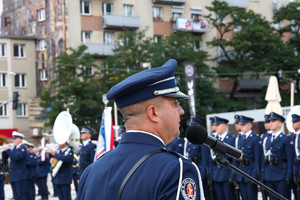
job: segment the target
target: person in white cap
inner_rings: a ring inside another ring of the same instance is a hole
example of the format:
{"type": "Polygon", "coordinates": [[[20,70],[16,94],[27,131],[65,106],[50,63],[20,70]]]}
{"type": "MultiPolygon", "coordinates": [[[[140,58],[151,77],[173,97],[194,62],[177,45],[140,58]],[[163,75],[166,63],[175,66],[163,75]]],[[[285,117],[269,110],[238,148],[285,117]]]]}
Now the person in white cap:
{"type": "Polygon", "coordinates": [[[15,200],[20,200],[25,199],[25,189],[24,185],[26,184],[26,159],[27,151],[23,143],[22,142],[25,136],[21,133],[15,131],[12,133],[13,137],[14,148],[12,149],[11,150],[9,145],[4,145],[3,148],[3,157],[7,157],[6,158],[10,157],[9,178],[9,183],[10,181],[13,191],[13,195],[15,200]]]}

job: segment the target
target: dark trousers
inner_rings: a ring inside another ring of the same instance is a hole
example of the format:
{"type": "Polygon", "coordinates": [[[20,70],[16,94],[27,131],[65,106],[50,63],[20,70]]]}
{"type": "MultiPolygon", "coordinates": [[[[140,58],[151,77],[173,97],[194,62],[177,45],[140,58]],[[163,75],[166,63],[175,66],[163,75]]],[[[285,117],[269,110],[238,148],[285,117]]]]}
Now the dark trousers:
{"type": "Polygon", "coordinates": [[[216,194],[217,200],[231,200],[235,199],[234,190],[235,189],[231,186],[230,185],[228,181],[221,182],[217,182],[215,181],[213,182],[216,194]]]}
{"type": "MultiPolygon", "coordinates": [[[[288,193],[292,192],[287,190],[289,189],[287,188],[285,180],[282,181],[265,181],[267,186],[273,190],[274,190],[278,193],[287,198],[288,198],[288,193]]],[[[270,197],[270,200],[279,200],[278,198],[273,195],[269,193],[268,192],[268,196],[270,197]]]]}
{"type": "Polygon", "coordinates": [[[4,185],[4,180],[0,180],[0,200],[4,200],[5,198],[4,185]]]}
{"type": "Polygon", "coordinates": [[[25,189],[25,196],[27,200],[33,200],[35,199],[35,195],[34,180],[32,179],[27,179],[26,182],[25,187],[24,185],[25,189]]]}
{"type": "Polygon", "coordinates": [[[70,184],[63,185],[59,184],[57,184],[58,194],[59,200],[71,200],[71,189],[70,184]]]}
{"type": "Polygon", "coordinates": [[[243,200],[257,200],[258,198],[258,191],[257,186],[253,184],[250,182],[238,182],[238,184],[240,188],[241,195],[243,200]]]}
{"type": "Polygon", "coordinates": [[[42,199],[48,199],[48,193],[47,180],[47,176],[43,177],[37,177],[38,184],[40,187],[40,194],[42,199]]]}
{"type": "Polygon", "coordinates": [[[25,189],[26,181],[17,181],[19,182],[15,182],[11,183],[13,189],[14,199],[17,200],[25,200],[25,189]]]}
{"type": "Polygon", "coordinates": [[[73,174],[73,181],[76,193],[77,195],[78,191],[78,187],[79,179],[79,174],[73,174]]]}

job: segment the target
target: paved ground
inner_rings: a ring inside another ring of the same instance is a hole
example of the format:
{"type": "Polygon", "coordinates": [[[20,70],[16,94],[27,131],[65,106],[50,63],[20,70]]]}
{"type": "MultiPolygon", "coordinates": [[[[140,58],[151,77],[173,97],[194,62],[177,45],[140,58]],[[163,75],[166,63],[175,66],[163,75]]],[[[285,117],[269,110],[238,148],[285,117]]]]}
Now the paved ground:
{"type": "MultiPolygon", "coordinates": [[[[58,197],[52,197],[53,193],[53,186],[51,180],[50,173],[47,180],[48,189],[50,193],[49,198],[49,200],[58,200],[58,197]]],[[[5,199],[8,200],[12,198],[13,197],[12,192],[11,185],[9,184],[5,184],[4,188],[5,192],[5,199]]],[[[71,195],[73,200],[77,199],[76,198],[76,193],[73,183],[71,186],[71,195]]],[[[37,200],[41,199],[41,196],[36,196],[35,200],[36,199],[37,200]]],[[[37,185],[36,187],[36,194],[37,192],[37,185]]]]}

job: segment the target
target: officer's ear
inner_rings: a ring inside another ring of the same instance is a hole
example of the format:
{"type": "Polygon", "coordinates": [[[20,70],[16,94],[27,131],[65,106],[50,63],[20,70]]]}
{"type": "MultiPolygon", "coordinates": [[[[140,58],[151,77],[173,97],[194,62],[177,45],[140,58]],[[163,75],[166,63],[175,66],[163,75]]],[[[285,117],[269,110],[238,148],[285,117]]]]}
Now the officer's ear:
{"type": "Polygon", "coordinates": [[[160,112],[158,107],[154,105],[149,105],[146,110],[146,114],[149,120],[153,122],[159,122],[159,112],[160,112]]]}

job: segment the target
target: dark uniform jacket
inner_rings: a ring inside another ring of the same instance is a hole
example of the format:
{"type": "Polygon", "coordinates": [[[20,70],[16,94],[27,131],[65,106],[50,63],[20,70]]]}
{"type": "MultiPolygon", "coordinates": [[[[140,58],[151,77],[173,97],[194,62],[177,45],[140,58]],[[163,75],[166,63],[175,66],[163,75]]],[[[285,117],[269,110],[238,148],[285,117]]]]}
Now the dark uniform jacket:
{"type": "Polygon", "coordinates": [[[96,146],[97,145],[92,142],[93,141],[89,141],[85,146],[82,145],[78,153],[76,153],[80,156],[79,159],[79,167],[82,168],[86,168],[88,166],[92,163],[93,163],[95,154],[96,146]]]}
{"type": "Polygon", "coordinates": [[[72,180],[72,171],[73,155],[73,151],[68,147],[66,150],[62,151],[58,150],[60,151],[54,155],[55,158],[59,160],[63,161],[63,163],[55,177],[53,177],[53,183],[56,184],[62,184],[66,185],[67,184],[71,184],[72,180]],[[65,152],[68,151],[68,153],[65,152]]]}
{"type": "Polygon", "coordinates": [[[26,159],[27,151],[24,145],[22,143],[18,148],[14,147],[13,149],[9,149],[3,153],[5,155],[10,157],[9,180],[11,182],[16,182],[26,180],[26,159]]]}
{"type": "Polygon", "coordinates": [[[34,153],[27,151],[26,162],[26,174],[27,180],[29,179],[33,179],[34,177],[37,164],[37,157],[34,153]]]}
{"type": "MultiPolygon", "coordinates": [[[[189,160],[177,153],[163,152],[149,157],[135,172],[131,177],[124,189],[121,199],[149,200],[160,199],[176,199],[177,194],[180,199],[200,199],[200,193],[203,195],[202,186],[200,191],[200,184],[199,182],[200,174],[196,166],[189,160]]],[[[161,141],[150,134],[138,132],[125,132],[122,137],[120,143],[116,149],[112,150],[100,158],[88,167],[83,173],[79,182],[78,200],[107,199],[116,199],[120,186],[123,180],[132,167],[138,162],[138,160],[148,153],[166,147],[161,141]]]]}

